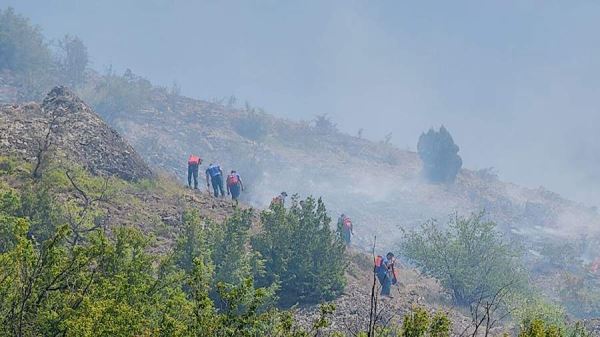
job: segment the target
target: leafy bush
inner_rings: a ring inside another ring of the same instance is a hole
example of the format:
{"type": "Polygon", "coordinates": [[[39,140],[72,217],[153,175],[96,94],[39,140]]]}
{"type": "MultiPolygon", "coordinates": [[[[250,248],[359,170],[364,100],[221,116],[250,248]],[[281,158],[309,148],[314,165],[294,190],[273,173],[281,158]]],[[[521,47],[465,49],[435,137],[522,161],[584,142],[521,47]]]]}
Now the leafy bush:
{"type": "Polygon", "coordinates": [[[548,323],[540,319],[533,319],[522,323],[518,337],[589,337],[594,336],[589,332],[588,332],[582,324],[578,322],[571,326],[565,329],[557,325],[548,323]]]}
{"type": "Polygon", "coordinates": [[[442,312],[436,312],[432,317],[423,307],[417,307],[403,317],[402,332],[401,336],[406,337],[422,337],[426,336],[433,337],[449,337],[450,335],[451,323],[446,314],[442,312]]]}
{"type": "Polygon", "coordinates": [[[327,215],[325,206],[321,199],[316,200],[310,197],[299,202],[295,197],[289,210],[279,205],[272,205],[270,209],[261,213],[262,232],[253,238],[252,246],[265,260],[266,274],[258,278],[261,285],[268,285],[274,283],[280,283],[280,303],[288,305],[298,302],[313,302],[332,299],[343,291],[345,284],[344,272],[346,268],[346,263],[344,257],[345,246],[339,237],[330,228],[331,219],[327,215]]]}
{"type": "Polygon", "coordinates": [[[424,173],[427,179],[433,182],[450,182],[454,181],[462,165],[462,159],[458,154],[459,148],[454,142],[452,137],[445,127],[441,126],[438,132],[432,128],[426,133],[422,133],[419,139],[417,147],[419,155],[424,164],[424,173]]]}
{"type": "Polygon", "coordinates": [[[450,290],[456,304],[468,306],[479,299],[494,295],[500,289],[507,288],[515,291],[521,287],[525,281],[524,270],[516,253],[516,248],[504,242],[502,237],[495,229],[495,223],[488,221],[483,221],[483,212],[469,217],[454,216],[445,229],[433,221],[423,224],[419,230],[406,232],[403,239],[402,248],[404,255],[425,273],[439,279],[444,287],[450,290]]]}

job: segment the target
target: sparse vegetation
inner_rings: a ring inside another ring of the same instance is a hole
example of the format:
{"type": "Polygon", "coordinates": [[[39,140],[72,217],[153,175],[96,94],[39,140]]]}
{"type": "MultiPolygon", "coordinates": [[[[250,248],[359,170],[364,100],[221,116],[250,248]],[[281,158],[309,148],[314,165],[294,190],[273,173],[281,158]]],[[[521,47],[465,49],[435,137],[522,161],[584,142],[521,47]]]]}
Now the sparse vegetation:
{"type": "Polygon", "coordinates": [[[97,83],[91,82],[81,90],[82,97],[109,123],[115,120],[120,115],[129,112],[138,110],[150,101],[153,90],[152,84],[147,80],[134,74],[128,68],[122,76],[116,75],[110,68],[105,75],[97,83]]]}
{"type": "Polygon", "coordinates": [[[257,111],[254,109],[252,109],[243,116],[233,122],[233,126],[236,132],[240,135],[248,139],[258,142],[260,142],[264,140],[268,134],[270,128],[268,124],[268,120],[262,111],[257,111]]]}
{"type": "Polygon", "coordinates": [[[88,64],[88,55],[87,48],[81,39],[75,36],[66,35],[56,43],[57,51],[56,60],[58,71],[58,76],[61,80],[61,82],[73,88],[75,88],[84,83],[85,79],[85,74],[88,64]]]}
{"type": "Polygon", "coordinates": [[[313,128],[316,133],[322,135],[332,134],[337,132],[337,126],[327,114],[321,114],[317,115],[313,121],[313,128]]]}

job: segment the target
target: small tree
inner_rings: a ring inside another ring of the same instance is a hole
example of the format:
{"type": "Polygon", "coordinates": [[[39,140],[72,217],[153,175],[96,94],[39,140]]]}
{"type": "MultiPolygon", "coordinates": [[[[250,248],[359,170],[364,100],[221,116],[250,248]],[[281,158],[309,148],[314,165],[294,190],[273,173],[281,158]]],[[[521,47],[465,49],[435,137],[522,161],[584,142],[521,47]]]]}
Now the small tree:
{"type": "Polygon", "coordinates": [[[445,127],[441,126],[438,132],[432,128],[426,133],[422,133],[419,139],[417,147],[419,156],[423,162],[424,168],[424,173],[427,179],[433,182],[450,182],[454,181],[462,166],[462,159],[458,154],[459,148],[454,142],[452,137],[445,127]]]}
{"type": "Polygon", "coordinates": [[[79,37],[67,35],[57,42],[58,52],[58,58],[59,78],[62,78],[65,84],[75,87],[84,82],[85,78],[85,73],[88,63],[88,53],[87,48],[79,37]]]}
{"type": "Polygon", "coordinates": [[[321,199],[316,200],[310,197],[302,201],[293,198],[291,209],[287,210],[279,205],[272,205],[270,209],[261,214],[263,231],[253,238],[252,245],[261,255],[265,259],[266,275],[259,277],[260,284],[268,285],[278,281],[281,287],[279,294],[281,303],[285,305],[293,304],[297,301],[304,302],[314,302],[331,299],[339,295],[343,291],[345,284],[344,272],[346,268],[344,257],[345,246],[341,240],[330,228],[330,219],[327,215],[325,206],[321,199]]]}
{"type": "Polygon", "coordinates": [[[317,115],[315,119],[313,120],[314,126],[314,130],[319,134],[325,135],[330,134],[336,133],[337,131],[337,126],[331,119],[327,114],[320,114],[322,115],[317,115]]]}
{"type": "Polygon", "coordinates": [[[496,223],[489,221],[483,221],[483,212],[466,217],[454,216],[444,229],[434,221],[430,221],[421,226],[420,230],[406,232],[402,244],[402,249],[407,258],[413,262],[425,273],[439,279],[444,286],[450,290],[455,303],[459,305],[469,306],[482,298],[493,296],[501,289],[508,287],[510,291],[517,290],[524,280],[523,269],[516,253],[516,248],[506,243],[499,232],[495,230],[496,223]]]}

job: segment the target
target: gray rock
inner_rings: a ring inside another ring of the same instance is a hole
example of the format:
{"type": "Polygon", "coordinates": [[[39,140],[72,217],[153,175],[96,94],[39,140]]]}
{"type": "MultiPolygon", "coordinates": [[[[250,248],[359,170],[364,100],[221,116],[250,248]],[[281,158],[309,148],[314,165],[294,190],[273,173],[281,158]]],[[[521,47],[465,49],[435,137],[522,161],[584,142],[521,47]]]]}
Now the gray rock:
{"type": "Polygon", "coordinates": [[[56,87],[47,96],[41,104],[31,103],[20,105],[0,105],[0,155],[17,156],[34,163],[38,154],[46,143],[50,143],[51,150],[59,157],[64,157],[98,175],[114,175],[126,180],[137,180],[151,177],[152,173],[148,166],[129,144],[113,129],[109,126],[87,105],[72,92],[64,87],[56,87]]]}

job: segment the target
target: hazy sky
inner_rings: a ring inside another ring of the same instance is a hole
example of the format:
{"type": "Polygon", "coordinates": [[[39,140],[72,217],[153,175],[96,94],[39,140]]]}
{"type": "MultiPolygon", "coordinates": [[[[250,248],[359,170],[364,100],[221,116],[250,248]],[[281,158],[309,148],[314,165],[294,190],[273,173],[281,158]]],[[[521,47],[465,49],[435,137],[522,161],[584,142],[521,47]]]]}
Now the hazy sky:
{"type": "Polygon", "coordinates": [[[461,154],[467,168],[495,167],[504,179],[532,187],[543,186],[586,204],[600,205],[600,108],[600,1],[400,1],[396,0],[292,1],[107,0],[99,1],[63,0],[0,0],[1,7],[11,6],[41,26],[48,37],[55,38],[68,33],[79,35],[88,46],[94,68],[101,70],[112,64],[119,72],[129,68],[159,84],[169,85],[176,79],[186,96],[210,98],[234,95],[279,116],[307,119],[327,112],[343,130],[354,134],[361,126],[367,136],[378,141],[389,132],[393,133],[392,141],[400,147],[415,149],[419,134],[432,126],[446,125],[461,148],[461,154]]]}

